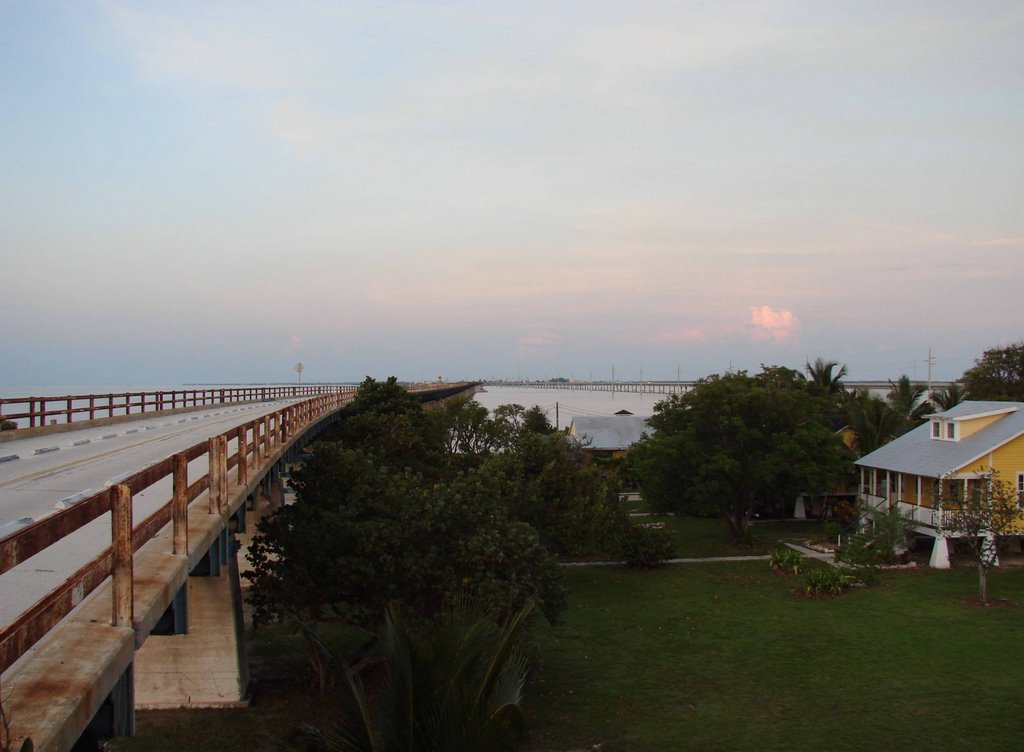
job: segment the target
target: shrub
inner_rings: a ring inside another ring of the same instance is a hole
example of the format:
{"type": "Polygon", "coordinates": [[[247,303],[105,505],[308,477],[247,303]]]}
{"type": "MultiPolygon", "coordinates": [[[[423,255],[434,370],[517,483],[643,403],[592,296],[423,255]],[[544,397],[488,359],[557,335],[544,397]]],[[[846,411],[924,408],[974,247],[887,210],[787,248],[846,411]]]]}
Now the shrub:
{"type": "Polygon", "coordinates": [[[770,566],[774,571],[787,574],[797,574],[802,570],[804,557],[801,553],[787,547],[780,546],[771,551],[770,566]]]}
{"type": "Polygon", "coordinates": [[[833,512],[834,518],[842,528],[846,528],[856,521],[859,515],[859,511],[856,506],[845,500],[842,500],[835,504],[833,512]]]}
{"type": "Polygon", "coordinates": [[[17,422],[12,420],[2,420],[0,423],[0,431],[17,430],[18,426],[17,422]]]}
{"type": "Polygon", "coordinates": [[[839,536],[841,533],[841,527],[835,522],[826,522],[823,528],[823,533],[826,539],[831,542],[837,541],[839,536]]]}
{"type": "Polygon", "coordinates": [[[810,570],[807,574],[805,582],[805,593],[812,595],[841,595],[844,589],[853,585],[858,580],[853,575],[831,566],[825,566],[810,570]]]}
{"type": "Polygon", "coordinates": [[[674,553],[672,539],[666,529],[634,525],[628,518],[624,518],[620,524],[617,537],[620,558],[629,566],[636,568],[651,568],[672,557],[674,553]]]}
{"type": "Polygon", "coordinates": [[[881,549],[874,545],[873,541],[866,536],[859,534],[847,539],[847,541],[836,554],[836,560],[856,568],[865,567],[877,567],[884,563],[885,558],[881,549]]]}

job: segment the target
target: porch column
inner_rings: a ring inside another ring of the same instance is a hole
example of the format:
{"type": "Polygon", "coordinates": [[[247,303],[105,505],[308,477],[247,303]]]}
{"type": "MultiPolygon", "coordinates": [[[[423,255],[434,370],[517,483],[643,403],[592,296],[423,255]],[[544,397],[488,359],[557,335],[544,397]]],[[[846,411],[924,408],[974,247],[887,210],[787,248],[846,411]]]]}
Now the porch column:
{"type": "Polygon", "coordinates": [[[935,539],[929,562],[929,567],[940,569],[950,569],[950,564],[947,540],[944,534],[940,532],[935,539]]]}

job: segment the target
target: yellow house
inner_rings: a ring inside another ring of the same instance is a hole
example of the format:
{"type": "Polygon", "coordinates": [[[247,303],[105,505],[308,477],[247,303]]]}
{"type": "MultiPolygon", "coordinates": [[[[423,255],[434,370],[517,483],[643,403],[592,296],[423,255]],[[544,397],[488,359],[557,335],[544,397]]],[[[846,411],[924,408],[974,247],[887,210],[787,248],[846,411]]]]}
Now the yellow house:
{"type": "Polygon", "coordinates": [[[860,469],[860,500],[877,510],[897,505],[901,512],[916,522],[918,531],[935,538],[930,564],[934,567],[949,568],[947,539],[957,535],[947,529],[948,517],[943,510],[944,506],[954,505],[972,491],[973,484],[981,482],[981,476],[995,471],[1001,479],[1015,484],[1020,499],[1024,499],[1024,402],[966,401],[949,410],[929,416],[928,422],[854,462],[860,469]]]}

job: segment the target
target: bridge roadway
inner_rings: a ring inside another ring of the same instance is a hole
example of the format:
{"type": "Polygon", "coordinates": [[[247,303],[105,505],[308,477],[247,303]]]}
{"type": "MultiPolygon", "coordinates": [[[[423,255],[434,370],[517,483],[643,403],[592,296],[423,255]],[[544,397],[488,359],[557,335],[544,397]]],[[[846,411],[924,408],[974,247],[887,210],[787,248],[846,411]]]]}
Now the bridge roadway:
{"type": "MultiPolygon", "coordinates": [[[[153,414],[127,424],[47,435],[0,441],[0,500],[12,499],[0,537],[0,596],[7,621],[0,628],[1,695],[10,719],[13,745],[30,736],[40,752],[67,752],[91,724],[103,735],[133,733],[135,702],[153,707],[225,707],[245,703],[248,679],[241,623],[241,596],[233,539],[257,508],[281,504],[280,473],[285,464],[332,422],[353,395],[341,391],[285,403],[203,408],[198,414],[153,414]],[[37,518],[21,527],[17,515],[37,518]],[[72,506],[50,513],[62,501],[72,506]]],[[[425,404],[475,390],[475,383],[409,386],[425,404]]]]}
{"type": "MultiPolygon", "coordinates": [[[[0,537],[23,525],[20,521],[41,519],[169,456],[248,421],[272,412],[299,400],[280,400],[250,404],[207,406],[196,411],[165,416],[157,414],[141,415],[136,419],[102,427],[84,428],[0,443],[0,531],[0,537]]],[[[110,544],[110,519],[108,513],[28,561],[0,575],[0,627],[5,626],[110,544]]],[[[143,520],[171,496],[171,483],[168,477],[133,496],[134,519],[143,520]]],[[[200,477],[207,471],[207,459],[199,458],[189,464],[189,477],[200,477]]],[[[236,451],[235,439],[227,446],[230,452],[236,451]]]]}

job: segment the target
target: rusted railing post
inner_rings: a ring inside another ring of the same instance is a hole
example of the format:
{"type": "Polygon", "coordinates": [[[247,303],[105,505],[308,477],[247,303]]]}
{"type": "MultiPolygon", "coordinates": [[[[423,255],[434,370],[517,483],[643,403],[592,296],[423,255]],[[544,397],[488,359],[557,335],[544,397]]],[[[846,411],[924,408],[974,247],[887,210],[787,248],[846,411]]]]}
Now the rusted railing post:
{"type": "Polygon", "coordinates": [[[247,486],[248,466],[248,442],[247,438],[248,430],[248,425],[244,424],[240,427],[237,442],[238,461],[237,464],[237,480],[239,485],[247,486]]]}
{"type": "Polygon", "coordinates": [[[112,559],[113,593],[112,624],[118,627],[133,627],[133,546],[132,495],[129,485],[117,484],[112,488],[112,559]]]}
{"type": "Polygon", "coordinates": [[[259,420],[252,421],[253,439],[253,468],[259,468],[262,464],[261,437],[260,429],[261,425],[259,420]]]}
{"type": "Polygon", "coordinates": [[[209,514],[219,514],[221,506],[221,492],[222,488],[221,475],[224,464],[219,455],[220,448],[219,437],[214,436],[208,440],[208,459],[209,463],[208,486],[209,514]]]}
{"type": "Polygon", "coordinates": [[[230,505],[228,492],[229,492],[228,460],[227,437],[223,434],[216,437],[218,445],[218,454],[221,465],[220,474],[220,503],[218,507],[218,511],[222,516],[226,518],[230,505]]]}
{"type": "Polygon", "coordinates": [[[173,535],[172,553],[176,555],[188,555],[188,488],[187,471],[188,461],[186,455],[182,453],[174,454],[173,463],[173,488],[172,511],[173,535]]]}

